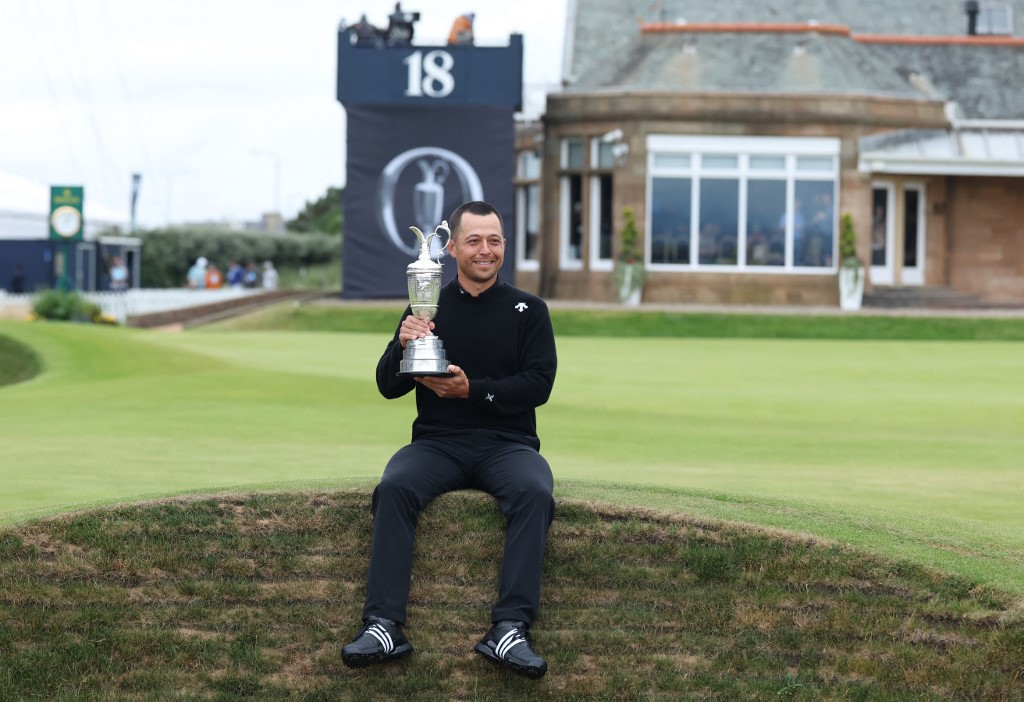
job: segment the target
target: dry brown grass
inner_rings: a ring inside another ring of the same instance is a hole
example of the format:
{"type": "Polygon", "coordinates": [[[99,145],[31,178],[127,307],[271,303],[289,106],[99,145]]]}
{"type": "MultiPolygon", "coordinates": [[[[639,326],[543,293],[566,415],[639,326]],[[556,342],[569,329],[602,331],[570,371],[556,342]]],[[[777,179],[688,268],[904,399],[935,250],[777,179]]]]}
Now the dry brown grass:
{"type": "Polygon", "coordinates": [[[430,507],[421,519],[407,633],[418,651],[408,660],[379,668],[351,672],[340,663],[340,648],[357,629],[370,536],[369,495],[364,491],[296,494],[262,494],[166,500],[69,515],[0,530],[0,698],[83,696],[96,698],[187,697],[482,699],[690,699],[1023,699],[1024,637],[1019,602],[974,584],[800,536],[593,503],[560,502],[545,564],[544,609],[533,630],[537,648],[550,660],[551,672],[539,683],[512,677],[470,653],[485,628],[500,564],[502,519],[492,500],[474,492],[446,496],[430,507]]]}

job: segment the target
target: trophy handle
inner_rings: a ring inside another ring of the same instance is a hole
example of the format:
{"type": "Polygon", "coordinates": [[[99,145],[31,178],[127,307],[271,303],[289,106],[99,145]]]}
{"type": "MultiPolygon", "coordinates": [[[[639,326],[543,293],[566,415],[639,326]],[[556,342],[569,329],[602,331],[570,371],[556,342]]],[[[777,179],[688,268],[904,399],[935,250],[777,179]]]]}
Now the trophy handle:
{"type": "Polygon", "coordinates": [[[443,230],[447,235],[445,241],[439,251],[437,260],[438,264],[446,251],[451,240],[452,235],[448,224],[445,219],[435,230],[435,232],[430,236],[438,236],[438,231],[443,230]]]}
{"type": "Polygon", "coordinates": [[[451,232],[446,220],[436,227],[434,232],[428,235],[424,235],[422,231],[416,226],[410,226],[409,229],[416,234],[421,246],[421,259],[425,258],[429,260],[429,247],[430,243],[435,237],[439,236],[439,231],[443,230],[447,235],[445,242],[440,248],[436,261],[439,263],[445,252],[451,239],[451,232]],[[426,251],[426,256],[422,253],[426,251]]]}

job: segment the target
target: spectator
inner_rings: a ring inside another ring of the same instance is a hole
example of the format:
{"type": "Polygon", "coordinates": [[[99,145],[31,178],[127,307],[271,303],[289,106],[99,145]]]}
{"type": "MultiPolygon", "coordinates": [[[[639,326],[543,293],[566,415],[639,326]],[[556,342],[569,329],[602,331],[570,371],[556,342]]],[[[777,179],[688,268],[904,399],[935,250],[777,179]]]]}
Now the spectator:
{"type": "Polygon", "coordinates": [[[223,285],[223,277],[220,271],[214,263],[210,262],[206,268],[205,279],[205,287],[208,289],[220,289],[223,285]]]}
{"type": "Polygon", "coordinates": [[[242,287],[244,283],[245,272],[241,265],[236,261],[231,261],[227,273],[227,284],[231,287],[235,288],[242,287]]]}
{"type": "Polygon", "coordinates": [[[255,288],[259,286],[260,278],[258,269],[253,261],[248,261],[245,270],[243,278],[243,286],[246,288],[255,288]]]}
{"type": "Polygon", "coordinates": [[[262,281],[262,287],[266,290],[276,290],[279,282],[278,273],[270,260],[264,262],[263,266],[262,281]]]}
{"type": "Polygon", "coordinates": [[[474,13],[467,13],[456,18],[451,28],[448,40],[448,45],[473,45],[474,41],[473,29],[474,13]]]}
{"type": "Polygon", "coordinates": [[[349,30],[354,33],[356,40],[355,42],[356,46],[383,46],[383,32],[373,25],[369,23],[364,13],[357,22],[349,30]]]}
{"type": "Polygon", "coordinates": [[[110,269],[110,290],[118,292],[125,292],[129,286],[129,271],[123,260],[120,256],[116,255],[112,258],[110,269]]]}
{"type": "Polygon", "coordinates": [[[419,20],[419,13],[402,12],[400,1],[395,6],[394,12],[389,17],[389,26],[387,30],[387,44],[390,46],[401,46],[410,45],[412,41],[414,33],[414,22],[419,20]]]}
{"type": "Polygon", "coordinates": [[[196,289],[203,289],[205,285],[207,261],[206,257],[200,256],[190,268],[187,273],[187,284],[189,288],[196,289]]]}

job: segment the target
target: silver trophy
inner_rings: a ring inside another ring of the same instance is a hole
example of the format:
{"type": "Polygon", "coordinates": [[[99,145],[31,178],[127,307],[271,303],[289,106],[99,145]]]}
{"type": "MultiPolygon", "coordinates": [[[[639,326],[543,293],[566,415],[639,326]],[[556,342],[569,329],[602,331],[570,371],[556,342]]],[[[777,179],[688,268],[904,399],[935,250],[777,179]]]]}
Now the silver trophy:
{"type": "MultiPolygon", "coordinates": [[[[443,221],[432,234],[424,235],[421,230],[414,226],[409,227],[418,237],[420,244],[419,258],[407,267],[408,290],[412,314],[425,322],[429,322],[436,316],[441,286],[442,266],[439,261],[451,236],[447,222],[443,221]],[[431,259],[431,242],[443,229],[448,238],[440,249],[437,262],[431,259]]],[[[408,340],[400,366],[399,376],[448,376],[448,365],[442,341],[437,337],[432,335],[427,337],[408,340]]]]}

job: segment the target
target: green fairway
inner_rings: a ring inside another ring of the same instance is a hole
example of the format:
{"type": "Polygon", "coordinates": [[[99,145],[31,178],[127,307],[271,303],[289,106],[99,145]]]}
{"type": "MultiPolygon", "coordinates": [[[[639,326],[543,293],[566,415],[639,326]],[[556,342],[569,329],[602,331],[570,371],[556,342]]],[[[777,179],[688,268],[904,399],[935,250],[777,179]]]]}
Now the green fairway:
{"type": "MultiPolygon", "coordinates": [[[[1024,593],[1024,471],[1024,369],[1019,342],[985,342],[647,338],[601,338],[565,335],[559,338],[560,373],[550,403],[538,411],[544,450],[555,470],[559,493],[802,531],[942,568],[1024,593]]],[[[243,485],[340,484],[357,477],[372,485],[390,454],[407,439],[414,411],[411,397],[389,403],[377,396],[372,373],[389,333],[241,332],[163,333],[83,325],[0,323],[0,332],[38,351],[46,371],[31,381],[0,388],[1,522],[75,505],[243,485]]]]}

